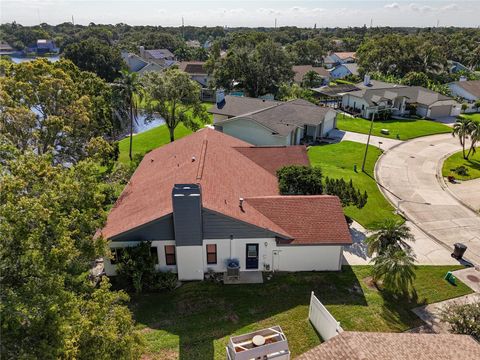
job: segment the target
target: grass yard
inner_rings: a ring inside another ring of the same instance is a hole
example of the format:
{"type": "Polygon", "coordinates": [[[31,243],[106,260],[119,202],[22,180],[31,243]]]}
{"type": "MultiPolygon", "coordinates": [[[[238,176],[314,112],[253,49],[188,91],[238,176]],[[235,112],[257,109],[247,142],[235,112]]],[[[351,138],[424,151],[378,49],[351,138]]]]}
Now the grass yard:
{"type": "Polygon", "coordinates": [[[456,178],[462,180],[470,180],[475,179],[480,177],[480,147],[478,147],[475,155],[471,155],[468,160],[464,160],[462,151],[457,152],[446,159],[443,164],[442,171],[442,175],[445,177],[452,175],[456,178]],[[468,176],[462,176],[451,170],[460,166],[465,166],[468,170],[468,176]]]}
{"type": "Polygon", "coordinates": [[[463,295],[472,292],[463,283],[453,286],[442,279],[446,271],[461,268],[460,266],[418,267],[415,285],[417,295],[414,300],[394,300],[366,284],[364,280],[371,273],[368,266],[344,267],[343,272],[276,273],[272,279],[263,284],[233,285],[227,286],[210,282],[190,282],[171,292],[158,294],[146,294],[132,298],[132,309],[146,347],[146,359],[209,359],[225,359],[225,347],[230,336],[244,333],[279,324],[286,334],[293,358],[319,344],[320,340],[308,320],[308,305],[312,289],[346,330],[369,331],[391,331],[398,332],[421,325],[421,321],[409,310],[417,306],[463,295]]]}
{"type": "MultiPolygon", "coordinates": [[[[398,134],[399,140],[405,140],[428,135],[447,133],[451,133],[451,128],[443,124],[428,120],[422,120],[406,119],[400,120],[393,119],[389,120],[375,120],[372,131],[372,135],[396,139],[398,134]],[[389,135],[385,135],[381,133],[382,129],[389,129],[389,135]]],[[[369,133],[370,125],[371,121],[361,118],[354,118],[339,114],[337,118],[337,127],[341,130],[367,134],[369,133]]]]}
{"type": "Polygon", "coordinates": [[[461,117],[469,119],[475,121],[480,121],[480,113],[475,113],[471,114],[464,114],[460,115],[461,117]]]}
{"type": "MultiPolygon", "coordinates": [[[[139,134],[133,136],[133,155],[138,154],[144,155],[146,153],[154,149],[170,142],[170,138],[168,129],[164,124],[139,134]]],[[[120,149],[119,161],[125,163],[129,163],[129,137],[126,137],[119,142],[119,151],[120,149]]],[[[179,139],[187,135],[191,134],[192,131],[188,129],[180,123],[175,130],[175,139],[179,139]]],[[[206,110],[210,108],[213,105],[210,103],[202,103],[206,110]]],[[[209,113],[211,123],[213,120],[213,115],[209,113]]]]}
{"type": "MultiPolygon", "coordinates": [[[[170,137],[168,129],[166,125],[161,125],[151,129],[142,133],[133,136],[133,155],[138,154],[144,155],[146,153],[154,149],[170,142],[170,137]]],[[[126,137],[119,142],[119,148],[120,152],[119,157],[119,161],[125,163],[129,163],[129,137],[126,137]]],[[[180,123],[175,130],[175,139],[179,139],[191,133],[192,131],[188,129],[180,123]]]]}
{"type": "Polygon", "coordinates": [[[344,209],[345,213],[367,228],[375,228],[377,223],[386,218],[392,218],[400,220],[403,219],[394,213],[394,209],[379,190],[374,178],[374,167],[377,160],[381,154],[381,150],[373,146],[369,147],[365,169],[366,173],[361,172],[361,166],[366,145],[359,143],[347,141],[334,144],[310,147],[308,153],[312,166],[317,166],[321,167],[323,171],[323,175],[332,178],[343,178],[347,181],[352,180],[355,186],[357,186],[362,192],[366,190],[368,195],[368,200],[366,205],[361,210],[354,206],[350,206],[344,209]],[[357,172],[354,172],[354,164],[357,164],[357,172]]]}

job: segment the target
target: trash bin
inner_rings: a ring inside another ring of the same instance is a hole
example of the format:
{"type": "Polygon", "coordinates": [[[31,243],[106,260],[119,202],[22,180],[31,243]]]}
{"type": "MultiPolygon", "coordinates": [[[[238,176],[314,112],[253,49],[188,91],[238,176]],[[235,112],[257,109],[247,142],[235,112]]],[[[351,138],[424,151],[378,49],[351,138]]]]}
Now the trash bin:
{"type": "Polygon", "coordinates": [[[454,250],[451,256],[457,259],[462,259],[462,258],[464,254],[468,247],[461,243],[455,243],[454,246],[454,250]]]}

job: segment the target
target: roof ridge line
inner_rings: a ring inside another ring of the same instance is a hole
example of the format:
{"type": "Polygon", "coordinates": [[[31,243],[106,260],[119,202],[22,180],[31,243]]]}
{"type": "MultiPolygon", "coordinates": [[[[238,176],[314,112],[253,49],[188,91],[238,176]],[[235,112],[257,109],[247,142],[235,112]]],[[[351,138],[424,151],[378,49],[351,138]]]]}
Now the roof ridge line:
{"type": "Polygon", "coordinates": [[[205,164],[206,153],[208,141],[209,140],[205,139],[202,142],[202,146],[200,154],[199,164],[197,170],[196,180],[201,180],[203,175],[204,164],[205,164]]]}

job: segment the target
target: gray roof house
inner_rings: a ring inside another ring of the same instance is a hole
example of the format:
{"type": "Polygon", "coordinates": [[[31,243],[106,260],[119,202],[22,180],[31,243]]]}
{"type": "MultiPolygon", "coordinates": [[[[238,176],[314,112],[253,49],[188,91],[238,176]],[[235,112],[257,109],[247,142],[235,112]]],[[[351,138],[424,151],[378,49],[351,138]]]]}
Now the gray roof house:
{"type": "Polygon", "coordinates": [[[244,114],[267,108],[280,102],[277,101],[254,98],[237,96],[225,95],[221,91],[217,91],[217,101],[215,105],[207,111],[214,115],[214,123],[226,119],[238,116],[244,114]]]}
{"type": "Polygon", "coordinates": [[[285,102],[269,102],[267,101],[255,104],[257,105],[261,104],[262,108],[248,112],[246,106],[242,109],[235,109],[238,115],[214,122],[215,129],[258,146],[287,146],[313,142],[320,138],[327,137],[329,132],[336,127],[336,111],[331,108],[318,106],[302,99],[297,99],[285,102]]]}
{"type": "Polygon", "coordinates": [[[330,74],[333,79],[342,79],[350,75],[358,75],[358,65],[355,63],[343,63],[345,64],[340,64],[329,70],[330,74]]]}
{"type": "Polygon", "coordinates": [[[453,95],[461,98],[467,101],[473,102],[480,99],[480,80],[474,80],[470,81],[464,80],[460,80],[462,81],[458,81],[450,83],[448,85],[453,95]]]}
{"type": "Polygon", "coordinates": [[[418,86],[397,86],[399,87],[375,88],[366,88],[355,91],[344,93],[342,97],[342,107],[346,110],[355,113],[359,113],[363,117],[368,118],[379,109],[390,109],[394,115],[402,116],[407,115],[414,109],[417,115],[427,118],[438,118],[458,115],[460,111],[460,105],[453,99],[431,90],[418,86]]]}

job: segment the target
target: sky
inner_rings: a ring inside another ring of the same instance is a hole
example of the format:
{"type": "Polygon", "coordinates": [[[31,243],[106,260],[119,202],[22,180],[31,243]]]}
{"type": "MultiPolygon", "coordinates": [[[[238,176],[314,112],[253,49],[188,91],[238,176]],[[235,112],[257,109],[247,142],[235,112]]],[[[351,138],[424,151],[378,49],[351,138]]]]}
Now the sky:
{"type": "Polygon", "coordinates": [[[51,24],[56,24],[74,20],[76,24],[102,23],[106,24],[125,23],[136,25],[180,26],[184,17],[185,25],[200,26],[256,27],[258,26],[273,27],[276,19],[279,26],[320,27],[342,27],[370,25],[377,26],[408,26],[427,27],[439,25],[444,26],[480,27],[480,0],[458,1],[443,1],[439,0],[421,1],[380,1],[344,0],[330,1],[250,0],[232,0],[214,1],[204,0],[190,1],[172,0],[168,1],[152,0],[95,0],[0,0],[0,23],[15,22],[25,25],[33,25],[45,22],[51,24]]]}

